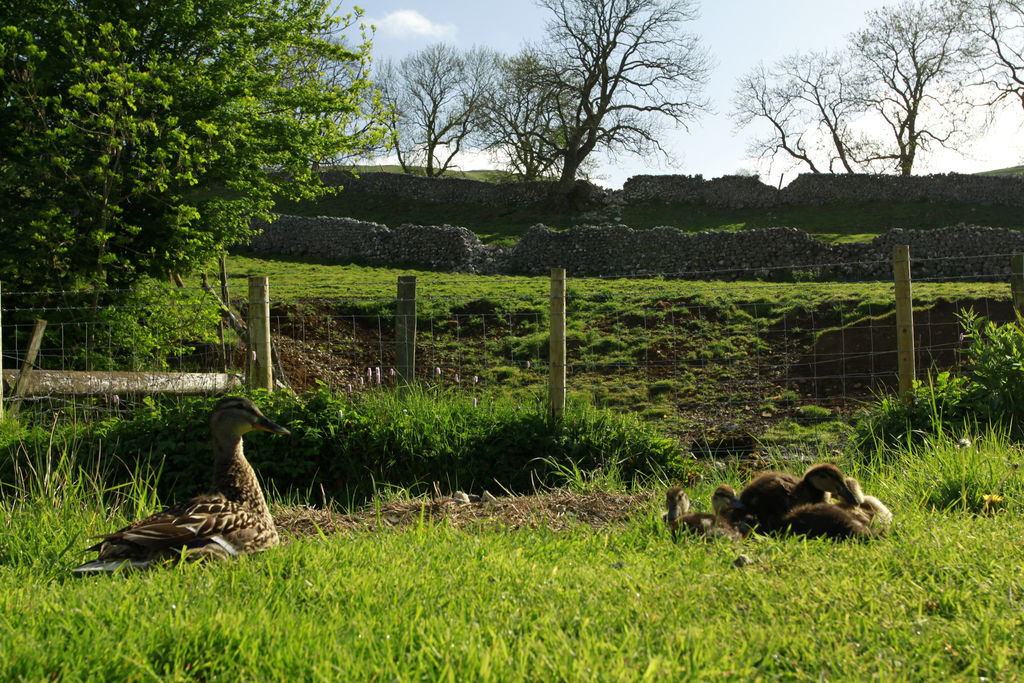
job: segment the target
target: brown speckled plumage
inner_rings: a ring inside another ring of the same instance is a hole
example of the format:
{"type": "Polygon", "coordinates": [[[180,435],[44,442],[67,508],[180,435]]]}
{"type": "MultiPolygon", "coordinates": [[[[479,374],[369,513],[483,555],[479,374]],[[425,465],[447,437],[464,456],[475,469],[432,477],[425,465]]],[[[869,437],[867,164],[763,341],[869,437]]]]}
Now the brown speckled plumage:
{"type": "Polygon", "coordinates": [[[268,420],[248,398],[228,397],[218,402],[211,415],[210,422],[215,454],[212,492],[169,507],[112,533],[98,536],[103,540],[87,549],[97,551],[97,558],[74,569],[76,573],[113,571],[124,567],[145,568],[162,561],[186,556],[189,560],[210,557],[222,558],[259,551],[279,545],[279,536],[254,471],[244,456],[242,435],[252,429],[287,435],[288,430],[268,420]]]}

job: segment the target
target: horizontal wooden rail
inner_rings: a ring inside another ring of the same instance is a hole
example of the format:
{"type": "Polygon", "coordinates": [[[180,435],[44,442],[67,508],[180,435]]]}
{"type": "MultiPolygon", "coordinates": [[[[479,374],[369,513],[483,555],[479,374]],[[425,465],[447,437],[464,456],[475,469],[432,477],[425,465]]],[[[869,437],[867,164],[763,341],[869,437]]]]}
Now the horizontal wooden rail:
{"type": "MultiPolygon", "coordinates": [[[[242,374],[220,373],[98,371],[67,371],[35,369],[27,373],[21,388],[21,393],[30,396],[53,394],[89,395],[134,393],[183,395],[215,393],[241,388],[244,384],[244,378],[242,374]]],[[[20,371],[5,369],[2,380],[10,386],[18,381],[20,371]]]]}

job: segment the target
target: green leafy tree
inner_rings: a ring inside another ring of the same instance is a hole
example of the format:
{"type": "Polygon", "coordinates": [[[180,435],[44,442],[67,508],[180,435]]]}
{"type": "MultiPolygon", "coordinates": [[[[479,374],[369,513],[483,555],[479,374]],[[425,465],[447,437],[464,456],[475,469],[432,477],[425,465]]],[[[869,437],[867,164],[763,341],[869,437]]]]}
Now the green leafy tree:
{"type": "Polygon", "coordinates": [[[370,44],[365,37],[350,47],[342,32],[355,26],[362,12],[336,17],[328,0],[171,0],[161,3],[114,0],[25,0],[5,3],[0,19],[0,199],[0,229],[5,247],[0,253],[0,277],[6,288],[69,289],[84,287],[129,287],[147,275],[187,270],[252,232],[252,218],[270,219],[275,199],[313,198],[327,192],[312,169],[317,160],[336,158],[378,139],[378,126],[346,125],[366,115],[375,98],[368,74],[370,44]],[[310,63],[343,65],[349,77],[330,85],[310,63]]]}

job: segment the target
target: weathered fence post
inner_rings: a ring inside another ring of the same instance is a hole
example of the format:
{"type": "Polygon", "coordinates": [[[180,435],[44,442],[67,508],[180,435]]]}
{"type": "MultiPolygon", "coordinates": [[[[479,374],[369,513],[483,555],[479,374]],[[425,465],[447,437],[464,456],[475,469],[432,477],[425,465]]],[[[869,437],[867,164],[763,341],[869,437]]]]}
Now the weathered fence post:
{"type": "Polygon", "coordinates": [[[417,326],[416,313],[416,276],[399,276],[397,288],[397,303],[395,319],[396,339],[396,368],[399,381],[403,384],[409,384],[413,382],[415,374],[416,331],[417,326]]]}
{"type": "MultiPolygon", "coordinates": [[[[4,391],[3,370],[2,335],[2,297],[0,297],[0,422],[4,422],[3,395],[4,391]]],[[[2,292],[2,287],[0,287],[0,292],[2,292]]]]}
{"type": "Polygon", "coordinates": [[[1019,253],[1011,255],[1011,294],[1014,307],[1018,314],[1024,315],[1024,254],[1019,253]]]}
{"type": "Polygon", "coordinates": [[[894,245],[894,257],[895,311],[896,316],[899,393],[904,402],[909,403],[913,396],[913,384],[915,377],[915,342],[914,335],[909,245],[894,245]]]}
{"type": "MultiPolygon", "coordinates": [[[[22,396],[28,383],[28,377],[36,361],[41,344],[47,321],[43,319],[37,319],[22,365],[11,393],[11,398],[22,396]]],[[[16,416],[20,408],[20,403],[13,403],[9,408],[8,412],[11,417],[16,416]]]]}
{"type": "Polygon", "coordinates": [[[549,371],[549,415],[553,418],[559,417],[564,412],[566,396],[566,269],[554,267],[551,271],[551,281],[549,371]]]}
{"type": "Polygon", "coordinates": [[[252,276],[249,280],[248,321],[249,339],[249,363],[248,386],[272,391],[273,387],[270,335],[270,306],[268,277],[252,276]]]}

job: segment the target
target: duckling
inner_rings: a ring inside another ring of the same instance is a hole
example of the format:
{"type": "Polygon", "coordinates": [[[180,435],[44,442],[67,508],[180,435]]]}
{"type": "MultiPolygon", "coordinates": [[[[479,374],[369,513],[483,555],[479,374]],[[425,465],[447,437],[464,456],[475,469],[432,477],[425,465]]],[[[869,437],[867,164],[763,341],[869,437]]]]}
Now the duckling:
{"type": "Polygon", "coordinates": [[[738,503],[733,488],[723,484],[715,490],[711,497],[714,514],[689,513],[690,500],[687,494],[679,487],[670,488],[666,496],[666,510],[662,516],[670,530],[674,541],[680,528],[684,531],[709,537],[713,536],[739,540],[745,535],[728,520],[733,508],[738,503]]]}
{"type": "Polygon", "coordinates": [[[836,495],[856,506],[859,502],[844,480],[842,472],[833,464],[821,463],[810,467],[802,478],[783,472],[766,472],[759,475],[744,488],[739,497],[740,509],[761,532],[781,529],[782,517],[796,505],[825,502],[825,493],[836,495]]]}
{"type": "MultiPolygon", "coordinates": [[[[861,519],[865,524],[877,526],[884,529],[890,528],[893,520],[893,515],[889,508],[876,497],[863,494],[861,487],[857,479],[848,476],[845,481],[849,489],[853,492],[855,497],[861,502],[854,506],[844,499],[839,499],[832,501],[837,505],[850,511],[861,519]]],[[[826,493],[826,501],[830,501],[830,495],[826,493]]]]}
{"type": "Polygon", "coordinates": [[[225,558],[264,550],[279,545],[279,536],[255,473],[243,453],[242,435],[252,430],[288,435],[289,430],[267,419],[251,400],[240,397],[226,397],[216,404],[209,419],[215,454],[212,492],[174,505],[112,533],[96,536],[102,540],[86,550],[97,551],[97,558],[72,569],[77,574],[108,572],[123,568],[147,569],[163,561],[183,557],[192,560],[206,558],[225,558]]]}
{"type": "Polygon", "coordinates": [[[867,538],[880,535],[881,531],[877,529],[872,529],[857,507],[833,504],[826,502],[797,505],[782,516],[777,530],[809,537],[826,537],[836,539],[859,538],[867,538]]]}

